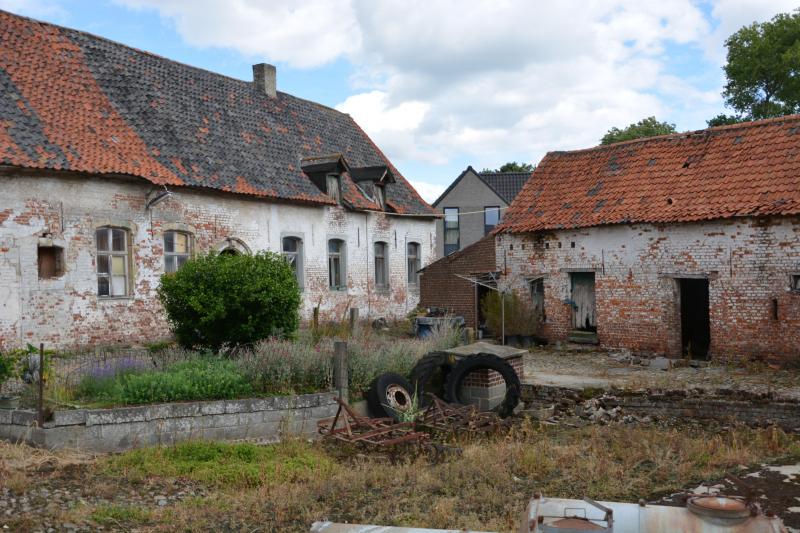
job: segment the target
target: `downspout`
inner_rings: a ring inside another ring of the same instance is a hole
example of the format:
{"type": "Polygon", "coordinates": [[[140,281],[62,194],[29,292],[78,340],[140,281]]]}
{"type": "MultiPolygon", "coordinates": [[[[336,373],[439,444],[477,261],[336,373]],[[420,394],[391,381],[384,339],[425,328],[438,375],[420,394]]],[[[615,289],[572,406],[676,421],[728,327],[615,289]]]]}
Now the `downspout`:
{"type": "Polygon", "coordinates": [[[365,211],[365,258],[366,256],[365,267],[366,277],[365,279],[367,291],[367,320],[371,320],[371,297],[369,279],[369,248],[368,225],[368,221],[369,213],[365,211]]]}

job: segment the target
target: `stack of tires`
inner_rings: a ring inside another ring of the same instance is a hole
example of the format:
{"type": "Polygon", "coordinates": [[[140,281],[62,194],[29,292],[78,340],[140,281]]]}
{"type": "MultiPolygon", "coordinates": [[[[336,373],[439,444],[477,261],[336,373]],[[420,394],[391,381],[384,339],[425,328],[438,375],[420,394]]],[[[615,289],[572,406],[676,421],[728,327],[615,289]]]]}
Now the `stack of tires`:
{"type": "Polygon", "coordinates": [[[382,374],[374,381],[368,393],[367,402],[373,416],[402,419],[402,413],[411,407],[415,401],[419,407],[426,407],[430,402],[431,395],[444,399],[447,403],[462,404],[468,403],[461,397],[461,390],[467,377],[473,372],[486,369],[498,372],[505,382],[505,398],[491,410],[504,418],[512,414],[520,399],[521,384],[519,378],[511,365],[503,359],[493,354],[483,353],[459,358],[443,352],[431,352],[420,359],[411,371],[409,379],[394,373],[382,374]]]}

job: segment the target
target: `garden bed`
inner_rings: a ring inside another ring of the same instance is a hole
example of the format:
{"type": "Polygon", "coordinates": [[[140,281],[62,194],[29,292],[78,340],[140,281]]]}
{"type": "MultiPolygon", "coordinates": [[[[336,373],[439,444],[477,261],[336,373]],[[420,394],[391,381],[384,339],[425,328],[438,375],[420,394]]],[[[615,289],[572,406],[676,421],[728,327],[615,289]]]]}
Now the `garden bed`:
{"type": "Polygon", "coordinates": [[[0,410],[0,438],[51,449],[68,448],[91,452],[116,452],[146,446],[168,444],[194,439],[276,441],[288,434],[312,437],[317,435],[317,421],[335,415],[336,406],[332,392],[292,396],[158,404],[123,408],[56,410],[42,428],[36,427],[36,410],[0,410]]]}

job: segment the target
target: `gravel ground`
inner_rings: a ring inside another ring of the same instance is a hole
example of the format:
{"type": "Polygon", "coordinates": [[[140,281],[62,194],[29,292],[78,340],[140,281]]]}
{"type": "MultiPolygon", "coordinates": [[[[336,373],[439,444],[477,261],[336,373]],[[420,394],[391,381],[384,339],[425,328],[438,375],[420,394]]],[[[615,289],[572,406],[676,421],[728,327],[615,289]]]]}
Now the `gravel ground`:
{"type": "Polygon", "coordinates": [[[775,369],[765,365],[731,366],[713,364],[696,368],[687,366],[662,370],[645,366],[651,359],[635,357],[627,353],[591,350],[581,347],[562,349],[541,347],[533,349],[525,358],[525,381],[529,383],[580,387],[600,387],[680,389],[691,388],[745,390],[755,392],[773,391],[779,397],[800,399],[800,371],[775,369]]]}

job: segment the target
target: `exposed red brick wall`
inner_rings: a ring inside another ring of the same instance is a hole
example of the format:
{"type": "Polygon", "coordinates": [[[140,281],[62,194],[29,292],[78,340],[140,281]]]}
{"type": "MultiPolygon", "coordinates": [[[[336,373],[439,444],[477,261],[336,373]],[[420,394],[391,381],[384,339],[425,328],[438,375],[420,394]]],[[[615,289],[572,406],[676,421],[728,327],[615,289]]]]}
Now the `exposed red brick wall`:
{"type": "Polygon", "coordinates": [[[493,236],[488,236],[465,248],[427,266],[421,276],[420,285],[420,306],[425,307],[434,307],[443,308],[454,314],[463,316],[468,327],[478,328],[476,289],[472,282],[459,278],[456,274],[468,276],[477,273],[493,272],[497,270],[495,258],[495,240],[493,236]]]}
{"type": "Polygon", "coordinates": [[[572,312],[567,300],[570,296],[570,271],[593,270],[595,274],[597,333],[601,346],[677,356],[681,355],[681,335],[678,278],[701,277],[708,280],[711,342],[708,355],[717,359],[759,357],[792,360],[800,359],[800,292],[789,290],[791,274],[800,274],[800,218],[791,216],[741,218],[695,223],[617,225],[527,234],[504,234],[498,237],[497,263],[504,266],[501,284],[524,294],[529,279],[544,277],[546,322],[543,333],[550,341],[565,340],[572,328],[572,312]],[[773,300],[777,302],[777,318],[773,314],[773,300]]]}

